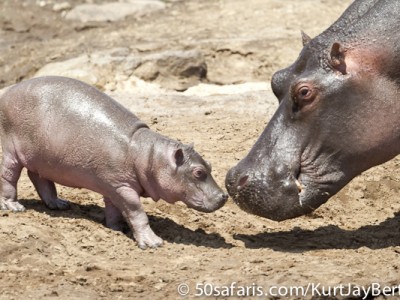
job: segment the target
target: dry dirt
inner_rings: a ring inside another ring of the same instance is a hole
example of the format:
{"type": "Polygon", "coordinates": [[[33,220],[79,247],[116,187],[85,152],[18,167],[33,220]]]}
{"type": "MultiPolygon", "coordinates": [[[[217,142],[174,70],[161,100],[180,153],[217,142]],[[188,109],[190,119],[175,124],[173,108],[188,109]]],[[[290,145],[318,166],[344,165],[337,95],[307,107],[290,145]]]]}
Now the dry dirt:
{"type": "MultiPolygon", "coordinates": [[[[223,287],[237,281],[237,286],[281,287],[304,286],[312,283],[327,287],[345,284],[367,287],[374,283],[390,286],[400,285],[400,227],[399,176],[400,159],[396,158],[361,175],[314,213],[303,217],[278,223],[244,213],[230,201],[219,211],[209,214],[198,213],[183,206],[143,199],[153,230],[165,240],[165,246],[155,250],[140,250],[129,236],[107,229],[103,223],[104,217],[101,196],[90,191],[59,187],[61,197],[71,200],[73,209],[61,212],[48,210],[40,201],[25,173],[19,183],[19,197],[28,210],[22,213],[0,212],[0,299],[195,299],[196,285],[205,283],[223,287]],[[190,291],[186,297],[179,296],[177,289],[180,283],[188,284],[190,291]]],[[[331,24],[351,1],[329,0],[247,0],[208,0],[166,1],[167,8],[150,16],[111,23],[82,25],[64,20],[61,13],[52,11],[52,1],[2,0],[0,6],[0,83],[2,87],[30,77],[47,62],[64,60],[88,52],[116,47],[127,47],[143,52],[173,49],[198,49],[205,55],[208,69],[207,82],[225,84],[259,81],[269,82],[273,72],[291,63],[301,49],[300,29],[314,36],[331,24]]],[[[140,102],[132,103],[138,106],[136,113],[155,130],[185,142],[194,142],[196,148],[213,166],[213,175],[222,186],[227,170],[246,154],[264,128],[274,109],[275,99],[268,88],[264,91],[243,92],[237,101],[235,94],[223,96],[223,103],[219,97],[197,102],[188,101],[176,94],[144,99],[148,109],[140,109],[140,102]]],[[[69,0],[71,6],[85,1],[69,0]]]]}

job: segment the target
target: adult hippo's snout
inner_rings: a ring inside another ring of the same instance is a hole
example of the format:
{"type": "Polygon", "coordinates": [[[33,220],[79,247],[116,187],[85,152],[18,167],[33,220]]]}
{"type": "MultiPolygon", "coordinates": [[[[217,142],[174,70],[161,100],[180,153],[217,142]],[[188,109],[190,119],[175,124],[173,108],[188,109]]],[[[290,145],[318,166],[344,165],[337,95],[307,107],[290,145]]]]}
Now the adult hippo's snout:
{"type": "Polygon", "coordinates": [[[291,171],[288,167],[280,166],[270,167],[264,166],[257,170],[246,165],[246,160],[244,160],[235,167],[230,169],[226,177],[226,187],[234,202],[244,211],[273,220],[278,221],[297,217],[310,212],[315,208],[311,205],[309,200],[306,204],[302,202],[302,197],[307,193],[305,188],[298,179],[298,170],[292,168],[291,171]]]}
{"type": "Polygon", "coordinates": [[[299,196],[296,190],[293,189],[293,184],[289,184],[283,187],[275,187],[276,183],[267,181],[265,174],[240,175],[240,173],[236,174],[235,170],[232,169],[228,174],[226,181],[226,186],[235,203],[243,210],[250,213],[278,221],[290,218],[297,217],[293,213],[292,207],[298,207],[299,200],[299,196]],[[277,197],[271,197],[271,191],[273,190],[279,191],[281,195],[277,197]],[[286,199],[286,201],[279,201],[279,199],[286,199]]]}
{"type": "Polygon", "coordinates": [[[368,169],[391,159],[400,153],[400,54],[400,35],[398,29],[400,25],[400,1],[377,0],[373,1],[355,0],[338,21],[320,35],[313,39],[303,34],[303,48],[297,60],[289,67],[275,73],[271,81],[272,89],[279,102],[278,109],[246,157],[228,172],[226,179],[226,187],[233,200],[245,211],[274,220],[282,220],[297,217],[312,211],[324,203],[356,176],[368,169]]]}

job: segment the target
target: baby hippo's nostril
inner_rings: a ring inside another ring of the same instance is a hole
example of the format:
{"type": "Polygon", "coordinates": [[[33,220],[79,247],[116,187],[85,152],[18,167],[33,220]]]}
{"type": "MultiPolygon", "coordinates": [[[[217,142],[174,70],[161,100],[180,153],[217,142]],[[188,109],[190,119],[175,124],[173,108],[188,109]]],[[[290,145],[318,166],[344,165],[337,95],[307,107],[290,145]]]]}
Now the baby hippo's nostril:
{"type": "Polygon", "coordinates": [[[220,208],[224,205],[225,205],[226,201],[227,201],[229,196],[227,194],[223,193],[218,193],[220,194],[216,195],[215,202],[213,202],[212,206],[211,204],[212,208],[210,211],[214,211],[220,208]]]}
{"type": "Polygon", "coordinates": [[[249,176],[247,175],[245,175],[241,177],[238,182],[237,189],[239,190],[243,188],[246,184],[248,180],[249,176]]]}
{"type": "Polygon", "coordinates": [[[229,196],[227,195],[229,194],[222,194],[221,198],[223,202],[224,201],[227,201],[229,196]]]}

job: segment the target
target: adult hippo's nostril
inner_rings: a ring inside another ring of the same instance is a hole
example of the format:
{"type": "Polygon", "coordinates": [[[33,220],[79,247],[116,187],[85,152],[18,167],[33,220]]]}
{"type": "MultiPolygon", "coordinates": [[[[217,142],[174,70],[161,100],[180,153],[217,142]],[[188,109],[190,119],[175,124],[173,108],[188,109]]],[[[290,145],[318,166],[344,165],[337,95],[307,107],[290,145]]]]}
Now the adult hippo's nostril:
{"type": "Polygon", "coordinates": [[[248,182],[249,176],[247,175],[242,176],[239,180],[238,179],[237,190],[241,190],[246,184],[248,182]]]}
{"type": "Polygon", "coordinates": [[[228,191],[229,195],[234,195],[240,191],[246,184],[248,180],[249,176],[240,174],[236,169],[232,168],[228,172],[226,176],[225,184],[228,191]]]}

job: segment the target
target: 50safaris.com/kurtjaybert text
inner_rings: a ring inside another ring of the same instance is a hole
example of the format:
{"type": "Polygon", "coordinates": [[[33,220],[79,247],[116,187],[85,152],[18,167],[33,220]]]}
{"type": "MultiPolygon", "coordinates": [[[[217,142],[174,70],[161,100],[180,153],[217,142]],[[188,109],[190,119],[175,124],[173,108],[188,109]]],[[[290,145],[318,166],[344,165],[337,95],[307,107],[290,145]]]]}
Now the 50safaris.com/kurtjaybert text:
{"type": "Polygon", "coordinates": [[[269,296],[285,297],[292,296],[296,297],[315,296],[336,297],[334,296],[351,297],[358,297],[362,299],[365,299],[370,296],[400,296],[400,284],[395,286],[387,286],[377,283],[372,283],[368,287],[351,284],[341,284],[333,286],[325,286],[320,283],[309,283],[305,285],[291,286],[277,286],[279,285],[264,286],[253,283],[249,285],[241,285],[236,282],[232,282],[231,284],[224,285],[220,285],[209,283],[197,283],[192,294],[187,284],[180,284],[178,287],[178,292],[181,296],[185,296],[191,294],[195,296],[211,296],[215,297],[222,296],[252,297],[269,296]]]}

